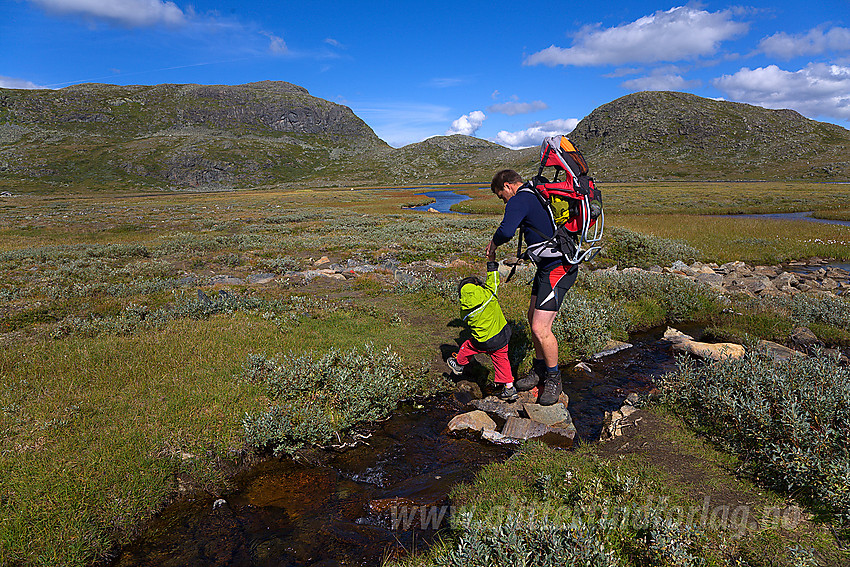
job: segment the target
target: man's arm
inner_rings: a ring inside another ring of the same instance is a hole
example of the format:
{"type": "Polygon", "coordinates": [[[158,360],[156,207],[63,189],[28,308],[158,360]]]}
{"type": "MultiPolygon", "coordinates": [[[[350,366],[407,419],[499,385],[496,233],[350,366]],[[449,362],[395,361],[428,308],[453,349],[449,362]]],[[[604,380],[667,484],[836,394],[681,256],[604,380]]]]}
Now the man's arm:
{"type": "Polygon", "coordinates": [[[529,207],[529,197],[536,200],[533,194],[525,192],[519,192],[507,202],[505,206],[505,212],[502,221],[492,237],[492,241],[496,247],[506,243],[512,239],[520,225],[527,215],[529,207]]]}

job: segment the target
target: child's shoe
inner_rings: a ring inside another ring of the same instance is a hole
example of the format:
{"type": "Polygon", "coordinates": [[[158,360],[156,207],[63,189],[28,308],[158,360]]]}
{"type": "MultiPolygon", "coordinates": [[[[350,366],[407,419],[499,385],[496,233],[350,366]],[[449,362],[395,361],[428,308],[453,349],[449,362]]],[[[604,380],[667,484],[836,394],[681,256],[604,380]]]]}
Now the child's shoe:
{"type": "Polygon", "coordinates": [[[465,366],[458,363],[456,357],[457,353],[453,353],[446,361],[446,362],[449,367],[454,375],[460,375],[463,373],[465,366]]]}
{"type": "Polygon", "coordinates": [[[502,401],[511,402],[518,400],[518,393],[516,387],[507,388],[503,386],[501,390],[497,393],[497,397],[502,401]]]}
{"type": "Polygon", "coordinates": [[[515,381],[514,384],[518,391],[528,391],[538,386],[543,380],[546,370],[543,360],[534,359],[532,367],[525,376],[522,377],[515,381]]]}

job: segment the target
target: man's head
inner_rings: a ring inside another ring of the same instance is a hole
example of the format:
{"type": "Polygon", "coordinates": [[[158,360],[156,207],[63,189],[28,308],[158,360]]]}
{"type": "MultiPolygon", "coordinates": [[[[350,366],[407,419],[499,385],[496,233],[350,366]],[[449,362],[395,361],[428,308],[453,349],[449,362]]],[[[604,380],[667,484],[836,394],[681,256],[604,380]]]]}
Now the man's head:
{"type": "Polygon", "coordinates": [[[522,177],[515,171],[511,169],[505,169],[496,173],[491,183],[491,191],[506,203],[515,195],[517,190],[523,183],[522,177]]]}

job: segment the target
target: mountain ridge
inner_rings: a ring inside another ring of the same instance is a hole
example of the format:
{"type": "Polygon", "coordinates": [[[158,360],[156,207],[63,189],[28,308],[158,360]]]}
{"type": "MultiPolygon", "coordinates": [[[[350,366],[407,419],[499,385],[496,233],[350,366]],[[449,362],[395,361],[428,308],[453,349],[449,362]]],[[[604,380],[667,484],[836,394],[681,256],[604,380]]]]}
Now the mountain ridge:
{"type": "MultiPolygon", "coordinates": [[[[510,167],[526,175],[536,172],[537,148],[513,150],[485,140],[460,135],[437,136],[400,148],[392,148],[348,107],[313,96],[303,87],[282,81],[262,81],[240,85],[165,84],[120,86],[89,82],[57,90],[0,89],[0,180],[10,183],[39,183],[110,188],[128,186],[179,189],[229,189],[268,185],[341,186],[466,182],[486,182],[498,168],[510,167]]],[[[837,126],[809,120],[792,111],[770,110],[743,104],[707,99],[685,93],[650,91],[628,95],[599,107],[581,120],[570,136],[588,158],[593,175],[600,181],[680,180],[787,179],[844,180],[850,177],[850,131],[837,126]]]]}

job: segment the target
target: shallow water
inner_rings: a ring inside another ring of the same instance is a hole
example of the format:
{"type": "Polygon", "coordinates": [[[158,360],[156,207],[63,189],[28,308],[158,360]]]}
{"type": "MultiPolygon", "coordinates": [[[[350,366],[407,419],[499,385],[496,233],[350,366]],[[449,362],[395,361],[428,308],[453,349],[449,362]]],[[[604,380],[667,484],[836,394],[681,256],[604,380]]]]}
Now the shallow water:
{"type": "Polygon", "coordinates": [[[713,216],[728,218],[751,218],[781,220],[800,220],[828,224],[850,226],[850,221],[822,219],[812,217],[813,211],[806,212],[782,213],[754,214],[712,215],[713,216]]]}
{"type": "Polygon", "coordinates": [[[412,210],[423,211],[427,211],[432,208],[438,212],[444,213],[467,214],[465,213],[456,213],[449,208],[453,205],[471,199],[469,196],[459,194],[452,191],[431,191],[417,194],[436,199],[433,203],[417,207],[412,207],[412,210]]]}
{"type": "MultiPolygon", "coordinates": [[[[237,477],[235,490],[218,502],[206,493],[170,506],[159,515],[141,539],[122,550],[113,567],[150,566],[217,565],[240,566],[380,565],[385,557],[403,555],[412,550],[423,550],[433,541],[438,528],[447,526],[449,492],[456,483],[471,480],[483,464],[508,458],[514,449],[443,433],[450,418],[468,409],[450,395],[428,401],[422,409],[403,404],[388,421],[358,430],[359,434],[370,435],[364,444],[341,452],[315,450],[307,453],[307,462],[271,458],[237,477]],[[417,515],[406,527],[398,513],[418,510],[423,506],[434,515],[429,519],[417,515]]],[[[658,341],[664,329],[631,337],[634,347],[587,363],[592,372],[564,372],[564,388],[570,398],[569,408],[580,438],[591,442],[599,438],[604,412],[618,409],[630,391],[645,392],[654,387],[654,378],[676,368],[669,346],[658,341]]],[[[683,330],[697,336],[694,330],[683,330]]]]}

